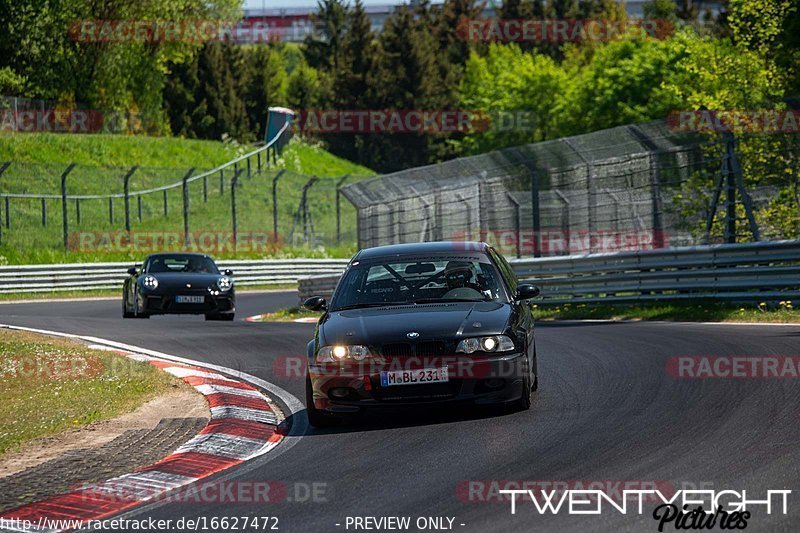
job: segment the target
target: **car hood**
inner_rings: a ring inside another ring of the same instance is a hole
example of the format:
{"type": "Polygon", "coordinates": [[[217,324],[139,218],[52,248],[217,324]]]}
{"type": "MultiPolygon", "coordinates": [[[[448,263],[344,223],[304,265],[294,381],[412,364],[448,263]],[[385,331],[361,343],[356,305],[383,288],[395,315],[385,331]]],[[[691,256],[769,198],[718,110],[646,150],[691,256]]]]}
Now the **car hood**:
{"type": "Polygon", "coordinates": [[[160,273],[148,274],[155,277],[159,283],[159,288],[185,288],[187,284],[191,284],[193,288],[206,288],[216,284],[221,275],[217,274],[197,273],[170,272],[168,273],[160,273]]]}
{"type": "Polygon", "coordinates": [[[420,336],[412,340],[435,339],[439,340],[486,335],[501,334],[505,331],[512,309],[510,304],[496,302],[460,302],[450,303],[393,306],[336,311],[329,313],[321,325],[319,331],[321,345],[327,345],[340,343],[373,345],[396,342],[409,342],[408,332],[417,332],[420,336]]]}

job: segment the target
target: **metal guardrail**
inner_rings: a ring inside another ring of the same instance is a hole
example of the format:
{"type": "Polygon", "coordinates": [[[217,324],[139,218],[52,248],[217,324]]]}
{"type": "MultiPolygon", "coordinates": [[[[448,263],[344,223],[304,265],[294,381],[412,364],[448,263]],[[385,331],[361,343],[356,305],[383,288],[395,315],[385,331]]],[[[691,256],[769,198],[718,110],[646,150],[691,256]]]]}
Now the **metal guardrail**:
{"type": "MultiPolygon", "coordinates": [[[[800,299],[800,240],[742,244],[730,244],[675,248],[644,251],[511,260],[511,264],[520,280],[539,285],[542,291],[537,305],[556,305],[580,303],[622,303],[711,300],[736,302],[745,301],[772,302],[784,300],[800,299]]],[[[301,302],[312,294],[330,297],[340,274],[328,274],[299,279],[298,285],[301,302]]]]}
{"type": "MultiPolygon", "coordinates": [[[[107,289],[120,289],[132,262],[114,263],[68,264],[0,266],[0,294],[94,290],[107,289]]],[[[300,277],[316,274],[334,274],[338,278],[349,260],[343,259],[290,259],[288,260],[253,260],[219,261],[218,266],[221,270],[232,269],[237,286],[289,284],[297,282],[300,277]]]]}

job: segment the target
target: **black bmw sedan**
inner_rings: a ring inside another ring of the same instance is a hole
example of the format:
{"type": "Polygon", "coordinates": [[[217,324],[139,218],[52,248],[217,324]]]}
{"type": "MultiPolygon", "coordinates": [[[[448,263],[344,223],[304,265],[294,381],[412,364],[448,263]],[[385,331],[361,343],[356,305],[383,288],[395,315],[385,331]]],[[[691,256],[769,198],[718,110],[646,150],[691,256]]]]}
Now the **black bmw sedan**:
{"type": "Polygon", "coordinates": [[[362,250],[354,256],[338,284],[330,302],[319,296],[305,301],[307,309],[324,312],[318,322],[314,339],[309,343],[306,388],[307,413],[311,424],[320,427],[331,425],[345,414],[388,406],[416,406],[442,403],[501,404],[528,410],[538,381],[533,319],[528,301],[540,292],[534,285],[520,285],[508,261],[485,243],[439,242],[386,246],[362,250]]]}
{"type": "Polygon", "coordinates": [[[182,253],[159,253],[148,256],[141,268],[133,267],[128,270],[129,277],[125,280],[123,290],[123,318],[147,318],[156,314],[204,314],[207,320],[233,320],[235,312],[235,290],[231,271],[220,272],[212,258],[205,254],[182,253]]]}

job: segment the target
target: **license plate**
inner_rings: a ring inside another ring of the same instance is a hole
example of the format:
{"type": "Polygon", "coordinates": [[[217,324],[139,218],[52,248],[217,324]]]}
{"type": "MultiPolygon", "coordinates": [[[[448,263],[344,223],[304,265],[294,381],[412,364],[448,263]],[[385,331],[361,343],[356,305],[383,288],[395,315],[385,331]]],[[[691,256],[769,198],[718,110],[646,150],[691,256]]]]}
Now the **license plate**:
{"type": "Polygon", "coordinates": [[[384,387],[399,385],[410,385],[430,383],[445,383],[449,381],[448,372],[448,368],[431,368],[410,370],[392,371],[385,371],[381,372],[381,385],[384,387]]]}
{"type": "Polygon", "coordinates": [[[177,295],[175,298],[176,303],[204,303],[204,296],[195,296],[177,295]]]}

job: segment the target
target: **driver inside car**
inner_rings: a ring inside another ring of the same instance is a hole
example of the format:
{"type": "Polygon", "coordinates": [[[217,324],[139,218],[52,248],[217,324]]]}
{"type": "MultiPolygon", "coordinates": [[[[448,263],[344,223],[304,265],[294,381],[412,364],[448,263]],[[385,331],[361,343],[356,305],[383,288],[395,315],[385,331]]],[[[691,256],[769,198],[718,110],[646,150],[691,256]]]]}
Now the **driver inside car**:
{"type": "Polygon", "coordinates": [[[443,296],[444,298],[461,299],[472,299],[479,298],[483,299],[484,295],[477,284],[472,281],[474,276],[470,263],[458,261],[449,261],[445,267],[444,272],[444,277],[448,290],[443,296]]]}

